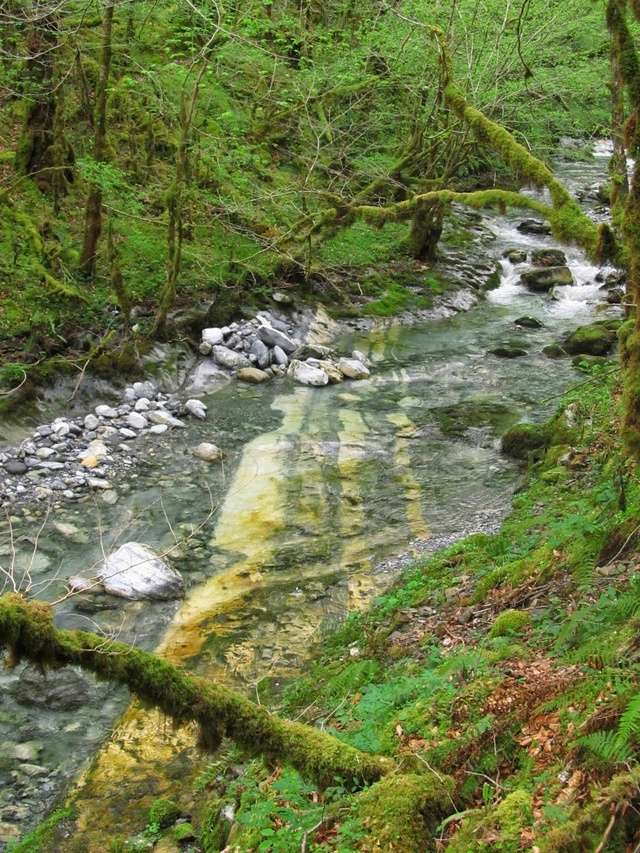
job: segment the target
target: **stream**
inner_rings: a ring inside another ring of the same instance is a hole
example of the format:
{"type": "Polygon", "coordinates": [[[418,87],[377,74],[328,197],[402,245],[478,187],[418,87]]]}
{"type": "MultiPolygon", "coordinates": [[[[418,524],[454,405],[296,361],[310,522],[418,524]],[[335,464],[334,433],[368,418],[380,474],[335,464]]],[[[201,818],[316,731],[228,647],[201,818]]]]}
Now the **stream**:
{"type": "MultiPolygon", "coordinates": [[[[499,452],[499,435],[519,419],[541,420],[553,412],[563,391],[581,378],[568,359],[548,359],[541,349],[592,318],[620,315],[619,307],[605,305],[595,269],[578,249],[563,246],[577,285],[558,289],[555,299],[528,292],[518,281],[525,267],[503,259],[500,285],[468,311],[420,325],[387,324],[366,332],[341,331],[340,349],[361,349],[373,365],[371,379],[316,389],[293,385],[284,378],[257,387],[230,383],[202,396],[211,416],[145,446],[142,463],[132,471],[113,506],[95,499],[65,506],[50,517],[14,519],[0,528],[0,560],[13,554],[17,567],[29,567],[38,597],[57,601],[69,575],[85,574],[118,544],[134,540],[171,554],[172,564],[182,572],[188,591],[184,602],[126,602],[106,596],[77,596],[59,604],[57,621],[60,626],[98,631],[161,653],[193,672],[234,686],[259,699],[265,680],[277,681],[302,667],[311,646],[350,612],[364,607],[393,581],[406,560],[474,531],[493,531],[507,512],[522,470],[499,452]],[[190,449],[201,441],[214,441],[226,452],[222,467],[193,459],[190,449]],[[487,354],[497,343],[518,338],[529,354],[510,360],[487,354]],[[513,321],[524,314],[542,321],[541,329],[518,328],[513,321]]],[[[70,669],[43,676],[32,667],[0,672],[0,846],[45,816],[74,784],[78,834],[88,851],[105,851],[116,832],[125,835],[143,828],[145,809],[159,794],[188,795],[189,783],[205,765],[189,726],[174,732],[166,719],[129,702],[128,694],[70,669]]],[[[484,252],[500,260],[506,248],[530,249],[556,245],[550,237],[523,234],[516,230],[524,215],[485,216],[484,252]]],[[[598,143],[591,163],[560,161],[557,172],[574,190],[605,180],[609,148],[598,143]]],[[[20,435],[21,422],[6,425],[5,436],[20,435]]],[[[33,429],[33,412],[23,424],[33,429]]]]}

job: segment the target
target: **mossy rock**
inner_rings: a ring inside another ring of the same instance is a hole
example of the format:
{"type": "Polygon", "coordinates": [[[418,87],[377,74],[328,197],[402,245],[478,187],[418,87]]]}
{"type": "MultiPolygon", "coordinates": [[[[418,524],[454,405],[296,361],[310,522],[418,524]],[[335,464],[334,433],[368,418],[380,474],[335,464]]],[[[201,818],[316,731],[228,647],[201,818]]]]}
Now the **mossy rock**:
{"type": "Polygon", "coordinates": [[[527,261],[528,255],[526,251],[518,248],[511,248],[503,252],[503,257],[509,260],[512,264],[516,264],[523,263],[527,261]]]}
{"type": "Polygon", "coordinates": [[[544,324],[538,319],[528,315],[526,315],[518,318],[514,321],[515,325],[522,328],[535,329],[543,328],[544,324]]]}
{"type": "Polygon", "coordinates": [[[559,343],[555,343],[546,346],[542,349],[543,354],[549,358],[561,358],[567,355],[567,353],[563,347],[559,343]]]}
{"type": "Polygon", "coordinates": [[[546,449],[551,444],[551,438],[548,426],[544,424],[521,423],[515,425],[502,436],[501,446],[502,452],[506,455],[519,460],[526,460],[533,451],[546,449]]]}
{"type": "Polygon", "coordinates": [[[174,839],[179,843],[192,841],[196,838],[196,834],[192,824],[189,822],[183,822],[178,824],[174,827],[173,834],[174,839]]]}
{"type": "Polygon", "coordinates": [[[503,343],[492,349],[489,352],[494,355],[503,358],[511,359],[525,356],[528,354],[528,350],[522,346],[520,342],[509,341],[503,343]]]}
{"type": "Polygon", "coordinates": [[[566,266],[567,260],[565,253],[559,249],[549,248],[535,250],[532,254],[532,264],[537,267],[559,267],[566,266]]]}
{"type": "Polygon", "coordinates": [[[503,637],[522,633],[524,629],[531,623],[529,612],[509,609],[501,613],[495,620],[489,632],[490,637],[503,637]]]}
{"type": "Polygon", "coordinates": [[[181,811],[178,805],[170,800],[161,798],[154,801],[149,810],[148,820],[150,824],[159,826],[161,829],[165,829],[173,825],[181,815],[181,811]]]}
{"type": "Polygon", "coordinates": [[[569,355],[585,355],[602,356],[607,354],[611,351],[616,340],[616,332],[608,322],[594,323],[579,327],[564,340],[562,346],[569,355]]]}
{"type": "Polygon", "coordinates": [[[469,428],[492,427],[499,432],[505,429],[516,420],[515,412],[503,403],[493,400],[470,400],[447,406],[433,409],[431,413],[444,435],[455,437],[462,437],[469,428]]]}
{"type": "Polygon", "coordinates": [[[611,360],[605,356],[591,355],[584,354],[574,356],[572,360],[572,365],[583,372],[590,372],[595,368],[601,367],[606,365],[611,364],[611,360]]]}
{"type": "Polygon", "coordinates": [[[521,274],[521,282],[530,290],[537,293],[545,293],[558,286],[574,285],[574,279],[570,269],[566,266],[555,266],[551,267],[543,267],[535,268],[521,274]]]}

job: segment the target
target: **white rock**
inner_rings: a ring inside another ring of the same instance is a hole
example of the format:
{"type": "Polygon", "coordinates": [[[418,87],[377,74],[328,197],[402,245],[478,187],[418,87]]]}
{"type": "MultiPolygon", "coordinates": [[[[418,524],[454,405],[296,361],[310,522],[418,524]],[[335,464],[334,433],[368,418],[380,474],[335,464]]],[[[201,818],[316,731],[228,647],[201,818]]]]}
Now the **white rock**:
{"type": "Polygon", "coordinates": [[[48,447],[42,447],[37,449],[36,454],[40,459],[47,459],[55,454],[55,452],[52,448],[48,447]]]}
{"type": "Polygon", "coordinates": [[[189,414],[200,419],[206,419],[207,407],[201,400],[195,399],[188,399],[184,405],[185,411],[189,414]]]}
{"type": "Polygon", "coordinates": [[[99,420],[96,416],[92,414],[88,414],[84,419],[84,426],[86,430],[91,431],[95,430],[99,425],[99,420]]]}
{"type": "Polygon", "coordinates": [[[360,360],[345,358],[340,358],[338,362],[338,366],[342,374],[347,378],[357,380],[368,378],[371,375],[369,370],[360,360]]]}
{"type": "Polygon", "coordinates": [[[354,350],[351,357],[355,360],[360,362],[364,365],[368,367],[369,365],[369,361],[367,357],[360,351],[354,350]]]}
{"type": "Polygon", "coordinates": [[[99,478],[94,477],[90,477],[87,481],[90,488],[97,490],[105,490],[110,489],[111,485],[109,481],[99,478]]]}
{"type": "Polygon", "coordinates": [[[222,456],[222,451],[214,444],[206,442],[203,442],[191,450],[195,457],[204,461],[211,462],[218,461],[222,456]]]}
{"type": "Polygon", "coordinates": [[[214,327],[202,330],[202,342],[212,347],[222,343],[224,338],[223,332],[220,328],[214,327]]]}
{"type": "Polygon", "coordinates": [[[145,412],[149,410],[150,406],[150,401],[145,397],[137,399],[135,403],[134,408],[136,412],[145,412]]]}
{"type": "Polygon", "coordinates": [[[212,345],[204,341],[200,343],[198,348],[200,353],[204,356],[210,355],[212,351],[212,345]]]}
{"type": "Polygon", "coordinates": [[[135,411],[130,413],[127,417],[127,422],[128,426],[135,430],[140,430],[144,429],[148,427],[149,423],[146,417],[140,413],[135,411]]]}
{"type": "Polygon", "coordinates": [[[53,431],[57,436],[62,437],[68,435],[71,429],[70,425],[67,421],[63,420],[56,420],[52,425],[53,431]]]}
{"type": "Polygon", "coordinates": [[[152,381],[148,380],[143,382],[136,382],[132,385],[136,399],[146,398],[147,400],[155,397],[158,389],[152,381]]]}
{"type": "Polygon", "coordinates": [[[165,424],[154,424],[149,428],[149,432],[155,435],[159,435],[164,433],[168,431],[169,427],[165,424]]]}
{"type": "Polygon", "coordinates": [[[130,542],[123,545],[107,557],[97,574],[107,593],[133,600],[145,599],[166,600],[181,596],[184,590],[184,585],[180,574],[168,565],[149,547],[140,543],[130,542]]]}
{"type": "Polygon", "coordinates": [[[108,450],[105,444],[100,439],[96,439],[91,441],[86,449],[80,452],[80,458],[83,459],[89,456],[93,456],[98,459],[102,459],[108,455],[108,450]]]}
{"type": "Polygon", "coordinates": [[[212,354],[217,364],[223,367],[234,370],[250,366],[251,362],[246,356],[224,346],[214,346],[212,354]]]}
{"type": "Polygon", "coordinates": [[[95,412],[99,417],[106,418],[113,418],[118,417],[117,410],[107,405],[102,405],[95,406],[95,412]]]}
{"type": "Polygon", "coordinates": [[[185,426],[184,422],[176,418],[168,412],[162,409],[160,409],[149,412],[148,416],[149,420],[155,424],[164,425],[168,427],[175,427],[184,428],[185,426]]]}
{"type": "Polygon", "coordinates": [[[289,366],[288,375],[292,377],[298,383],[310,386],[326,386],[329,382],[329,377],[325,370],[308,364],[304,362],[293,360],[289,366]]]}
{"type": "Polygon", "coordinates": [[[126,428],[120,428],[119,433],[126,439],[132,439],[137,437],[137,433],[134,430],[126,428]]]}

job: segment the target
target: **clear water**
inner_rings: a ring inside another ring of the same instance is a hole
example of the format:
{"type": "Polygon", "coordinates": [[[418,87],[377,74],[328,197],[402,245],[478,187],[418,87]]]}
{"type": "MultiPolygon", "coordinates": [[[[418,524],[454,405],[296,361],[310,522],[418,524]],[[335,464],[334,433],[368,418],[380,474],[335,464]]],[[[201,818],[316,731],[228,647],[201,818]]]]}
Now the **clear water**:
{"type": "MultiPolygon", "coordinates": [[[[519,283],[520,268],[502,260],[502,282],[475,308],[451,318],[412,327],[390,326],[342,341],[366,352],[373,364],[371,380],[318,389],[302,388],[281,379],[265,386],[228,385],[206,397],[209,420],[139,446],[142,462],[119,488],[119,501],[112,507],[94,501],[64,508],[48,519],[31,562],[39,520],[15,525],[13,532],[18,564],[30,570],[36,594],[55,602],[60,597],[66,576],[87,572],[118,542],[140,540],[170,555],[190,586],[182,604],[113,602],[113,609],[88,613],[86,603],[68,600],[58,607],[59,625],[101,631],[161,652],[192,671],[242,688],[259,697],[260,679],[280,677],[302,666],[311,644],[350,610],[362,608],[392,580],[398,565],[389,557],[476,530],[492,530],[505,513],[521,472],[498,452],[499,434],[522,418],[540,419],[552,412],[563,389],[580,379],[567,360],[548,360],[540,350],[600,312],[595,269],[576,248],[565,248],[578,285],[559,289],[556,300],[529,293],[519,283]],[[209,466],[192,458],[189,448],[204,440],[216,441],[226,452],[224,466],[209,466]],[[487,354],[497,343],[517,338],[529,349],[526,357],[510,360],[487,354]],[[538,330],[517,329],[513,321],[525,313],[545,324],[538,330]]],[[[20,686],[24,671],[0,674],[0,744],[40,743],[37,763],[50,772],[22,784],[17,760],[0,760],[0,823],[17,799],[23,808],[13,825],[28,824],[43,815],[100,745],[127,703],[126,693],[74,674],[55,708],[40,701],[61,676],[29,674],[34,683],[26,704],[20,686]],[[83,694],[82,706],[68,699],[83,694]]],[[[191,730],[172,731],[166,721],[133,705],[126,711],[77,786],[78,832],[91,850],[104,850],[116,827],[127,832],[144,824],[142,807],[160,793],[189,790],[186,781],[201,767],[191,730]]],[[[487,241],[486,253],[498,259],[506,248],[553,246],[552,239],[522,235],[515,229],[522,216],[489,218],[494,238],[487,241]]],[[[593,164],[561,165],[573,185],[601,180],[607,162],[599,152],[593,164]]],[[[12,553],[6,524],[0,544],[0,559],[12,553]]],[[[12,436],[25,425],[13,423],[12,436]]]]}

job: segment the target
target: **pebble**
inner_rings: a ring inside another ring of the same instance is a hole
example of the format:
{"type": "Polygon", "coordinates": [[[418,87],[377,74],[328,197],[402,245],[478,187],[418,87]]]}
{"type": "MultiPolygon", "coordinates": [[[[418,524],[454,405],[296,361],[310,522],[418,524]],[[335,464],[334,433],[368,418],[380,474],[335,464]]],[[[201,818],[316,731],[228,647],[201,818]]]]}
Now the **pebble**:
{"type": "Polygon", "coordinates": [[[127,424],[135,430],[141,430],[147,428],[149,425],[147,418],[139,412],[131,412],[127,417],[127,424]]]}

